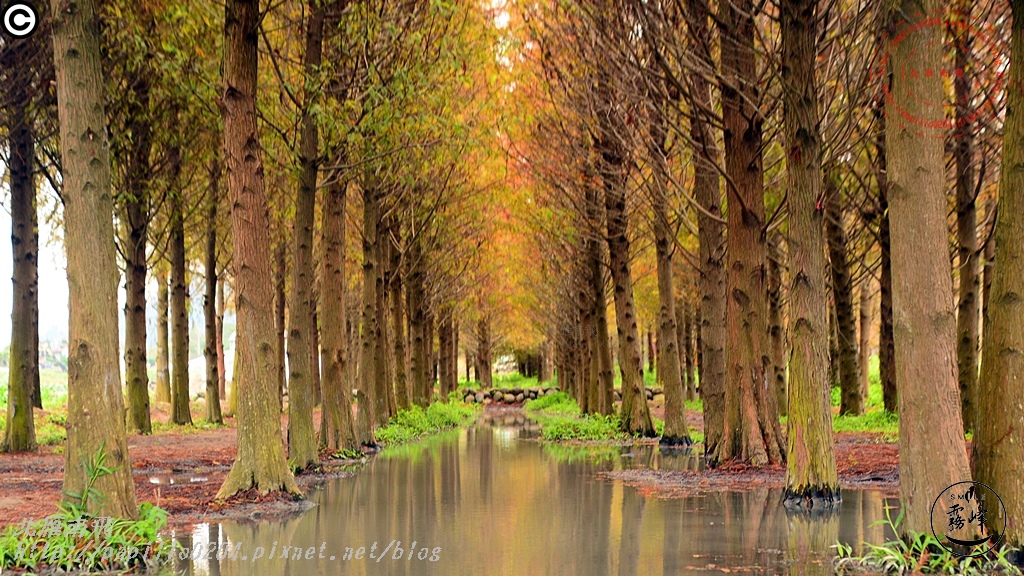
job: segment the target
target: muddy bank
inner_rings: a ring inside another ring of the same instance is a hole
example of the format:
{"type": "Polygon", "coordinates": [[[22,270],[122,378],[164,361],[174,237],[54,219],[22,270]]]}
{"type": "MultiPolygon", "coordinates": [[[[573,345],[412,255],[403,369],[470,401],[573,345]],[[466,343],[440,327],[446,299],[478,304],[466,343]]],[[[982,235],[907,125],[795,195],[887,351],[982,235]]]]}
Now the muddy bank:
{"type": "MultiPolygon", "coordinates": [[[[190,430],[186,432],[161,432],[154,435],[128,435],[128,442],[138,502],[150,502],[169,511],[169,525],[180,527],[211,520],[240,519],[266,519],[300,513],[312,506],[311,502],[279,495],[261,496],[254,492],[244,493],[226,503],[215,503],[215,497],[226,476],[235,457],[236,432],[234,419],[228,418],[226,426],[208,430],[190,430]]],[[[26,519],[38,519],[57,512],[61,494],[65,458],[61,447],[44,447],[36,454],[0,454],[0,527],[19,523],[26,519]]],[[[358,466],[357,460],[324,460],[320,471],[298,475],[297,482],[304,491],[335,478],[352,475],[358,466]]],[[[155,419],[166,421],[166,414],[155,412],[155,419]]]]}
{"type": "MultiPolygon", "coordinates": [[[[773,465],[756,468],[743,463],[733,463],[712,469],[694,470],[657,470],[642,468],[604,472],[597,474],[602,478],[621,482],[635,488],[646,495],[658,498],[674,498],[691,496],[702,492],[717,491],[747,491],[759,488],[781,488],[785,486],[785,466],[773,465]]],[[[881,434],[865,433],[837,433],[836,438],[836,457],[841,489],[865,489],[880,490],[887,496],[898,496],[898,445],[881,442],[881,434]]],[[[693,453],[702,454],[704,447],[698,445],[692,449],[693,453]]]]}

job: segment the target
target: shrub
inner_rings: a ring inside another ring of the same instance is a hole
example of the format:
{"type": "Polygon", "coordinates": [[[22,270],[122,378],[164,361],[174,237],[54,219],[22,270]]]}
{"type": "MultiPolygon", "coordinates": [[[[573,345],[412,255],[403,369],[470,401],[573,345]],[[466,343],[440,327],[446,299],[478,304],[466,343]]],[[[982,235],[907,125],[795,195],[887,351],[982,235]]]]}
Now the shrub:
{"type": "Polygon", "coordinates": [[[375,432],[376,439],[383,444],[397,444],[414,440],[428,434],[460,426],[477,414],[480,407],[453,400],[446,402],[436,402],[430,405],[425,409],[419,406],[414,406],[405,410],[401,410],[391,419],[387,425],[379,428],[375,432]]]}

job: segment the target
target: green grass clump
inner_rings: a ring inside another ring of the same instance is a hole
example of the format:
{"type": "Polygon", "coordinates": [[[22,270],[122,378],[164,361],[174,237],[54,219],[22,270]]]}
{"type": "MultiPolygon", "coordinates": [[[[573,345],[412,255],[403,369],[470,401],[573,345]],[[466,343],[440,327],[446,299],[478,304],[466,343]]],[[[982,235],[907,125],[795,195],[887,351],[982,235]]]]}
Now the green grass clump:
{"type": "MultiPolygon", "coordinates": [[[[1020,575],[1021,571],[1006,558],[1010,550],[1004,546],[995,551],[995,558],[977,557],[959,558],[944,548],[932,534],[911,532],[905,539],[898,539],[878,545],[863,543],[869,550],[862,556],[854,556],[852,547],[841,543],[836,544],[837,553],[833,563],[838,574],[856,573],[911,574],[955,574],[967,576],[979,576],[987,574],[1011,574],[1020,575]]],[[[898,527],[903,517],[902,511],[895,521],[890,517],[890,508],[886,506],[886,519],[875,523],[889,526],[894,533],[900,534],[898,527]]]]}
{"type": "Polygon", "coordinates": [[[414,406],[406,410],[400,410],[396,416],[392,417],[387,425],[379,428],[375,431],[376,441],[386,444],[398,444],[410,441],[432,433],[461,426],[477,414],[479,407],[452,399],[446,402],[436,402],[430,405],[425,409],[419,406],[414,406]]]}
{"type": "Polygon", "coordinates": [[[106,465],[106,454],[102,445],[97,454],[90,458],[83,458],[83,465],[87,475],[87,482],[81,494],[64,492],[71,499],[61,503],[59,512],[44,519],[9,526],[0,533],[0,571],[13,570],[26,570],[33,572],[43,569],[49,572],[116,572],[135,571],[138,567],[149,568],[165,563],[173,549],[172,544],[158,535],[166,523],[168,512],[147,502],[139,506],[139,520],[101,517],[88,512],[89,504],[103,501],[105,497],[95,486],[98,479],[116,471],[106,465]]]}
{"type": "Polygon", "coordinates": [[[899,427],[897,414],[875,408],[870,409],[860,416],[848,415],[835,416],[833,420],[833,427],[835,432],[882,432],[883,440],[887,442],[896,442],[898,438],[899,427]]]}
{"type": "Polygon", "coordinates": [[[570,416],[554,415],[538,418],[542,428],[542,435],[545,440],[595,440],[624,439],[628,437],[621,429],[621,422],[617,415],[610,415],[591,414],[579,416],[570,416]]]}
{"type": "Polygon", "coordinates": [[[580,414],[580,408],[576,401],[571,398],[567,392],[561,392],[545,395],[536,399],[526,401],[523,408],[528,411],[546,412],[552,414],[580,414]]]}
{"type": "Polygon", "coordinates": [[[616,415],[605,416],[598,414],[581,414],[579,404],[564,391],[525,402],[524,407],[541,426],[543,439],[552,441],[565,440],[594,440],[623,439],[628,437],[621,429],[621,422],[616,415]]]}

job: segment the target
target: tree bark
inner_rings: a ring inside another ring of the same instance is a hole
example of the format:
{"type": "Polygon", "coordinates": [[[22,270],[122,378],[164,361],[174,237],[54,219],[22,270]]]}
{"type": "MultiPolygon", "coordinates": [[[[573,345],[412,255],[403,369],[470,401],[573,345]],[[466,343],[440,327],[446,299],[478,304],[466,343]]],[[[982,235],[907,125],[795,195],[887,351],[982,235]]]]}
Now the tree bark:
{"type": "MultiPolygon", "coordinates": [[[[590,290],[594,335],[592,340],[593,352],[596,356],[597,395],[596,405],[591,407],[592,412],[608,415],[614,414],[614,362],[611,348],[607,312],[607,304],[603,263],[603,242],[595,238],[589,238],[587,246],[588,271],[586,272],[590,290]]],[[[604,207],[599,198],[599,190],[589,186],[586,192],[587,210],[587,219],[596,229],[600,230],[605,219],[604,207]]]]}
{"type": "MultiPolygon", "coordinates": [[[[787,370],[786,345],[786,332],[783,323],[783,304],[782,285],[783,253],[780,246],[781,240],[776,234],[769,240],[768,271],[769,330],[771,346],[771,354],[773,370],[773,384],[780,415],[788,414],[787,370]]],[[[807,9],[804,5],[796,6],[790,5],[793,10],[807,9]]]]}
{"type": "Polygon", "coordinates": [[[727,378],[725,397],[726,412],[725,439],[708,460],[713,463],[734,459],[746,460],[756,466],[781,462],[784,457],[782,436],[778,421],[774,390],[770,388],[770,351],[768,339],[767,317],[765,217],[763,199],[762,130],[763,118],[759,109],[760,96],[757,85],[754,37],[755,6],[752,0],[736,0],[725,7],[720,23],[722,38],[722,100],[727,173],[730,181],[727,190],[729,232],[726,319],[729,346],[726,350],[727,378]]]}
{"type": "Polygon", "coordinates": [[[973,57],[971,50],[971,1],[957,0],[949,16],[963,25],[949,27],[952,33],[955,53],[954,69],[961,73],[953,75],[956,127],[954,137],[953,159],[955,166],[956,227],[959,281],[957,315],[957,343],[958,375],[961,403],[961,413],[965,430],[974,429],[974,401],[978,378],[980,323],[980,280],[976,198],[978,190],[975,185],[974,160],[974,112],[969,104],[973,95],[970,61],[973,57]]]}
{"type": "MultiPolygon", "coordinates": [[[[725,356],[726,338],[726,276],[725,265],[726,249],[725,228],[722,219],[722,200],[718,167],[719,154],[710,121],[701,113],[696,113],[690,119],[690,138],[693,146],[694,166],[694,196],[701,208],[698,214],[698,234],[700,265],[698,291],[700,298],[700,321],[697,328],[700,392],[703,403],[703,416],[705,436],[705,454],[713,456],[719,454],[724,437],[726,364],[725,356]]],[[[707,40],[711,35],[707,0],[687,0],[688,36],[691,48],[701,65],[710,71],[716,67],[707,40]]],[[[691,77],[692,86],[688,94],[692,110],[713,110],[709,83],[704,75],[696,74],[691,77]]]]}
{"type": "Polygon", "coordinates": [[[836,319],[836,341],[838,353],[839,382],[841,391],[840,414],[861,415],[864,409],[864,401],[860,392],[860,367],[858,363],[857,348],[856,320],[853,307],[853,288],[846,246],[847,238],[843,222],[843,212],[840,206],[840,191],[834,180],[834,175],[828,174],[825,185],[825,226],[827,235],[836,319]]]}
{"type": "Polygon", "coordinates": [[[377,192],[372,186],[363,186],[363,231],[362,321],[361,354],[358,387],[358,411],[356,423],[356,436],[361,445],[376,446],[373,430],[378,419],[376,415],[384,407],[377,398],[375,360],[379,328],[377,324],[376,303],[376,292],[379,214],[377,192]]]}
{"type": "MultiPolygon", "coordinates": [[[[999,197],[999,208],[994,230],[995,258],[988,311],[984,331],[981,373],[977,391],[977,414],[986,416],[976,418],[971,463],[975,480],[986,484],[999,494],[1006,509],[1005,544],[1018,548],[1024,543],[1024,469],[1020,449],[1024,441],[1024,391],[1020,379],[1024,371],[1024,234],[1024,118],[1024,96],[1018,89],[1007,90],[1007,102],[999,197]]],[[[1012,9],[1010,86],[1019,87],[1024,80],[1024,0],[1012,0],[1012,9]]],[[[1002,529],[1003,519],[998,511],[987,518],[993,530],[1002,529]]]]}
{"type": "Polygon", "coordinates": [[[686,399],[692,401],[696,400],[698,396],[698,382],[694,370],[694,353],[693,336],[699,324],[695,321],[691,306],[687,306],[684,315],[683,343],[685,372],[687,375],[688,386],[686,392],[686,399]]]}
{"type": "Polygon", "coordinates": [[[128,129],[131,134],[131,150],[128,169],[124,210],[124,225],[128,233],[124,248],[125,266],[125,371],[129,413],[127,420],[129,431],[145,434],[152,433],[150,409],[148,369],[147,363],[146,286],[147,267],[146,252],[150,216],[148,199],[151,173],[150,155],[152,144],[149,110],[150,86],[148,75],[142,74],[132,86],[133,98],[126,116],[131,119],[128,129]]]}
{"type": "MultiPolygon", "coordinates": [[[[971,478],[965,446],[956,373],[956,327],[953,305],[952,281],[949,268],[943,141],[920,133],[916,123],[906,127],[893,120],[886,125],[893,294],[896,378],[899,391],[900,449],[900,493],[905,513],[901,533],[930,531],[930,511],[934,498],[951,484],[971,478]]],[[[945,97],[940,75],[905,75],[894,73],[886,105],[889,118],[916,118],[929,123],[935,114],[926,102],[941,102],[945,97]]],[[[918,27],[900,42],[890,43],[892,70],[939,70],[942,65],[942,30],[937,26],[918,27]]],[[[931,14],[941,6],[938,0],[904,0],[891,12],[897,30],[914,24],[906,19],[920,13],[931,14]]]]}
{"type": "MultiPolygon", "coordinates": [[[[393,348],[395,360],[395,377],[394,381],[397,409],[410,409],[411,401],[409,370],[409,360],[407,350],[409,340],[405,330],[407,313],[406,309],[404,280],[401,268],[402,262],[402,253],[394,246],[391,252],[391,276],[389,289],[392,326],[393,348]]],[[[396,238],[400,236],[399,223],[395,218],[393,232],[396,238]]],[[[457,381],[457,375],[453,371],[452,376],[457,381]]]]}
{"type": "Polygon", "coordinates": [[[83,504],[89,513],[131,519],[138,517],[130,459],[125,434],[125,418],[118,353],[117,287],[118,283],[112,216],[111,168],[104,107],[104,85],[101,71],[99,29],[94,0],[51,0],[51,14],[60,15],[51,21],[62,162],[65,239],[69,293],[68,417],[63,490],[64,500],[83,504]],[[112,473],[98,477],[92,486],[105,496],[101,501],[83,494],[90,481],[84,462],[96,459],[102,453],[112,473]]]}
{"type": "Polygon", "coordinates": [[[477,351],[475,355],[477,363],[477,368],[478,378],[481,383],[481,388],[485,390],[492,388],[493,384],[492,367],[491,333],[490,318],[485,314],[478,320],[476,333],[477,341],[477,351]]]}
{"type": "MultiPolygon", "coordinates": [[[[35,239],[36,190],[33,176],[34,154],[34,136],[28,115],[29,98],[26,84],[17,80],[7,88],[9,101],[6,107],[9,155],[7,164],[11,197],[11,242],[13,254],[13,292],[12,331],[10,348],[6,429],[0,447],[0,452],[36,451],[37,447],[33,413],[35,383],[38,372],[38,353],[33,354],[33,338],[38,336],[38,326],[32,322],[33,302],[38,302],[37,243],[35,239]]],[[[27,44],[22,44],[22,50],[28,50],[27,44]]]]}
{"type": "Polygon", "coordinates": [[[789,222],[790,308],[792,316],[792,350],[790,361],[788,440],[785,502],[789,506],[815,509],[834,506],[840,498],[838,478],[833,443],[828,374],[827,305],[824,219],[828,217],[817,209],[823,186],[821,161],[822,147],[815,74],[817,22],[817,0],[785,0],[780,4],[782,44],[782,89],[789,189],[789,222]]]}
{"type": "Polygon", "coordinates": [[[222,500],[251,487],[262,493],[281,490],[293,494],[301,494],[286,461],[279,420],[280,410],[275,400],[277,365],[274,330],[269,207],[266,194],[256,117],[257,63],[257,46],[259,19],[259,0],[226,0],[224,84],[221,100],[221,108],[224,120],[224,147],[232,215],[237,323],[235,377],[238,390],[238,449],[232,469],[215,498],[222,500]]]}
{"type": "Polygon", "coordinates": [[[871,354],[870,339],[872,320],[872,301],[871,286],[872,276],[866,273],[861,281],[859,292],[859,341],[858,350],[861,369],[860,374],[860,382],[861,394],[866,406],[869,398],[869,388],[870,384],[869,371],[869,366],[871,354]]]}
{"type": "MultiPolygon", "coordinates": [[[[171,375],[172,413],[171,421],[176,425],[193,425],[189,404],[189,357],[188,286],[186,278],[186,260],[184,238],[184,227],[183,190],[175,188],[171,190],[170,239],[171,285],[170,294],[172,371],[171,375]]],[[[174,145],[169,152],[170,181],[177,186],[181,163],[180,149],[174,145]]]]}
{"type": "Polygon", "coordinates": [[[322,225],[324,256],[320,284],[322,308],[321,317],[323,321],[321,355],[323,367],[322,390],[322,408],[320,445],[335,451],[358,450],[359,444],[356,438],[352,414],[351,385],[346,373],[348,354],[346,327],[347,322],[345,261],[346,231],[345,211],[347,184],[340,182],[329,185],[324,194],[322,225]]]}
{"type": "MultiPolygon", "coordinates": [[[[311,109],[315,102],[314,90],[305,92],[300,124],[299,145],[299,174],[295,205],[295,217],[293,230],[292,275],[289,307],[287,341],[288,373],[288,449],[289,463],[293,470],[306,470],[319,462],[313,420],[314,396],[313,359],[316,352],[313,348],[313,301],[312,286],[315,281],[313,261],[313,235],[317,178],[319,166],[319,136],[317,124],[311,109]]],[[[303,59],[304,76],[306,84],[313,82],[322,60],[322,42],[324,27],[324,10],[316,1],[310,0],[306,24],[305,47],[303,59]]]]}
{"type": "Polygon", "coordinates": [[[875,144],[875,171],[879,197],[879,250],[880,256],[879,289],[879,375],[883,396],[884,409],[889,412],[896,412],[898,407],[895,368],[895,348],[893,330],[892,287],[892,277],[890,231],[888,203],[888,186],[886,136],[886,119],[883,106],[879,104],[874,108],[876,137],[875,144]]]}
{"type": "Polygon", "coordinates": [[[286,335],[286,286],[287,264],[287,249],[285,240],[280,239],[277,243],[274,253],[274,270],[272,274],[274,289],[274,323],[276,338],[275,343],[276,347],[277,367],[276,381],[278,390],[277,394],[279,411],[283,409],[283,398],[287,388],[286,335]]]}
{"type": "Polygon", "coordinates": [[[206,367],[206,418],[209,423],[222,424],[223,420],[221,409],[220,382],[220,368],[218,360],[218,339],[217,290],[218,281],[217,266],[217,238],[216,231],[219,188],[221,174],[219,161],[214,160],[210,175],[210,189],[207,201],[207,228],[205,269],[206,279],[204,306],[205,332],[204,352],[206,367]]]}
{"type": "MultiPolygon", "coordinates": [[[[656,253],[658,296],[659,300],[658,353],[660,357],[657,361],[658,375],[663,387],[665,402],[665,425],[660,444],[671,446],[681,445],[688,446],[692,444],[686,419],[684,401],[685,387],[680,362],[680,345],[678,341],[675,304],[675,285],[673,273],[673,254],[675,250],[675,241],[672,228],[668,220],[668,198],[667,131],[662,110],[663,102],[657,97],[651,108],[651,119],[649,152],[652,163],[652,181],[651,200],[656,253]]],[[[654,366],[655,354],[652,347],[652,371],[654,366]]]]}
{"type": "Polygon", "coordinates": [[[217,298],[216,311],[216,353],[218,373],[218,387],[219,397],[222,402],[226,401],[227,396],[226,383],[226,364],[223,333],[224,329],[224,319],[226,306],[225,299],[225,279],[223,275],[219,275],[216,298],[217,298]]]}
{"type": "Polygon", "coordinates": [[[416,405],[424,407],[428,404],[430,394],[428,388],[427,380],[428,360],[427,356],[424,301],[424,276],[420,240],[416,239],[410,248],[410,267],[407,285],[407,296],[411,353],[410,367],[412,387],[412,402],[416,405]]]}
{"type": "Polygon", "coordinates": [[[157,307],[157,347],[156,370],[156,383],[155,402],[171,403],[169,336],[169,280],[166,268],[160,264],[156,276],[158,286],[157,307]]]}

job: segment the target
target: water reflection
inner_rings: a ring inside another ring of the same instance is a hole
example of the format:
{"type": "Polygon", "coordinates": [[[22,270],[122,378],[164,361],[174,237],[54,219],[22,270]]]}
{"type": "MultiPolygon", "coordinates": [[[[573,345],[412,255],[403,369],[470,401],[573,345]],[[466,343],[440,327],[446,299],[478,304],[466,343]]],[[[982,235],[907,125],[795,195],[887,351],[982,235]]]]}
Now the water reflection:
{"type": "Polygon", "coordinates": [[[838,514],[812,517],[786,514],[779,490],[763,489],[740,493],[714,493],[674,500],[648,499],[634,489],[595,478],[595,472],[620,468],[699,469],[700,459],[690,454],[665,455],[655,446],[613,447],[564,447],[519,440],[537,431],[520,417],[509,415],[463,430],[453,431],[417,444],[385,450],[354,477],[335,480],[309,496],[319,505],[300,517],[278,522],[205,524],[184,537],[181,544],[208,550],[210,541],[237,553],[237,557],[218,559],[216,553],[192,562],[178,560],[174,568],[181,573],[228,576],[245,574],[310,576],[322,574],[383,575],[501,575],[544,574],[602,576],[721,573],[724,568],[758,574],[831,574],[831,547],[837,540],[856,545],[864,540],[878,542],[889,536],[873,523],[883,517],[883,497],[877,492],[846,491],[838,514]],[[261,547],[262,558],[252,560],[261,547]]]}

